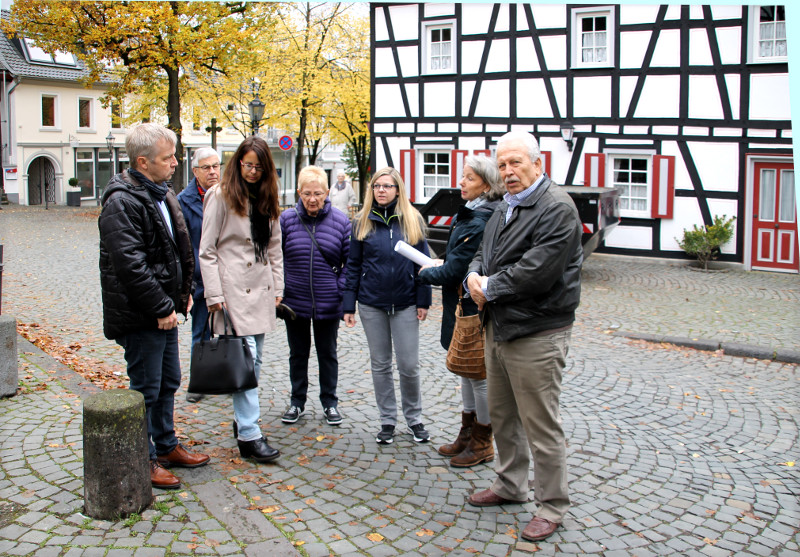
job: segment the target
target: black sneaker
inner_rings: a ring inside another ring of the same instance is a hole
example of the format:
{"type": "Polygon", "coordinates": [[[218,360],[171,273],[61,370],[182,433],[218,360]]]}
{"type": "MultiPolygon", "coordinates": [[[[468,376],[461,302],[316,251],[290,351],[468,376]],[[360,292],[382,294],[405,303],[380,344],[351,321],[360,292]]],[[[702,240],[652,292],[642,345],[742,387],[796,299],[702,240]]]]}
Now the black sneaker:
{"type": "Polygon", "coordinates": [[[420,423],[408,427],[408,432],[413,436],[413,440],[418,443],[424,443],[430,441],[430,436],[429,432],[425,429],[424,425],[420,423]]]}
{"type": "Polygon", "coordinates": [[[204,394],[196,393],[188,393],[187,391],[186,397],[186,401],[190,403],[197,403],[202,400],[205,396],[204,394]]]}
{"type": "Polygon", "coordinates": [[[329,425],[338,425],[342,423],[343,419],[341,415],[338,411],[336,407],[327,407],[329,408],[324,408],[323,412],[325,416],[326,420],[329,425]]]}
{"type": "Polygon", "coordinates": [[[395,430],[395,426],[391,425],[382,425],[381,430],[378,434],[376,438],[377,443],[387,445],[393,443],[393,439],[395,430]]]}
{"type": "Polygon", "coordinates": [[[298,421],[300,417],[304,414],[304,410],[296,406],[290,406],[281,419],[283,423],[294,423],[298,421]]]}

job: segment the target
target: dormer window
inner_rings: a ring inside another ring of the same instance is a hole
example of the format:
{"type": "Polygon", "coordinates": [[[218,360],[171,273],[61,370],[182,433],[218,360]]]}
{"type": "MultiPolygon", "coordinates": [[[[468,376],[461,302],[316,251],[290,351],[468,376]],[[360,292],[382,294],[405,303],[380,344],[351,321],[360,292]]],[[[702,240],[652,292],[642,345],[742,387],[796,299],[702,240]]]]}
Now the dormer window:
{"type": "Polygon", "coordinates": [[[77,64],[74,55],[62,51],[58,51],[53,55],[46,52],[41,48],[35,45],[34,40],[26,38],[23,42],[25,55],[29,62],[35,63],[75,67],[77,64]]]}

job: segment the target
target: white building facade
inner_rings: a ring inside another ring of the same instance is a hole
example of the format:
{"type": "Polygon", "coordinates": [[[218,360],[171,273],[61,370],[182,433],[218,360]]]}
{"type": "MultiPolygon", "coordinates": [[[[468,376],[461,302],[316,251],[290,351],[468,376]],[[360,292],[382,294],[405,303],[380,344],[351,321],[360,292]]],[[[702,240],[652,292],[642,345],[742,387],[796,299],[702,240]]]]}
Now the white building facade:
{"type": "Polygon", "coordinates": [[[545,170],[558,184],[618,187],[622,220],[598,252],[670,258],[686,257],[676,242],[686,228],[712,223],[716,215],[736,216],[735,238],[723,247],[720,259],[743,264],[745,268],[798,272],[798,248],[784,7],[778,5],[758,6],[439,4],[371,4],[373,81],[372,106],[374,168],[393,165],[403,173],[414,202],[424,203],[441,188],[457,187],[465,154],[493,152],[497,138],[509,130],[530,131],[540,142],[545,170]]]}

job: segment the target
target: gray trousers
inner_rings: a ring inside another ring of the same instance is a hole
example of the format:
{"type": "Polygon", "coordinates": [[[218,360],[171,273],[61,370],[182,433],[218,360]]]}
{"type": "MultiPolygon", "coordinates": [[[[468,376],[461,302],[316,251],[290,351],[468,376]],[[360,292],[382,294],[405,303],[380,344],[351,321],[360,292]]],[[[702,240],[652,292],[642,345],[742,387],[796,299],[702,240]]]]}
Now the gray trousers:
{"type": "Polygon", "coordinates": [[[463,407],[465,412],[475,412],[477,421],[482,424],[486,425],[490,424],[490,417],[488,405],[487,384],[486,379],[478,380],[461,377],[463,407]]]}
{"type": "Polygon", "coordinates": [[[540,336],[527,336],[508,342],[495,342],[491,320],[487,320],[486,343],[486,363],[490,414],[497,447],[496,478],[491,488],[496,495],[513,500],[527,500],[529,491],[528,478],[532,453],[534,468],[534,499],[538,507],[535,515],[557,523],[561,522],[570,505],[567,484],[566,443],[561,421],[559,405],[562,377],[571,337],[571,330],[540,336]]]}
{"type": "Polygon", "coordinates": [[[420,424],[422,407],[419,362],[419,324],[416,307],[411,307],[391,313],[367,305],[359,304],[359,312],[370,352],[371,370],[376,400],[380,416],[380,425],[397,425],[397,405],[394,384],[392,360],[392,347],[394,350],[398,371],[403,414],[408,426],[420,424]]]}

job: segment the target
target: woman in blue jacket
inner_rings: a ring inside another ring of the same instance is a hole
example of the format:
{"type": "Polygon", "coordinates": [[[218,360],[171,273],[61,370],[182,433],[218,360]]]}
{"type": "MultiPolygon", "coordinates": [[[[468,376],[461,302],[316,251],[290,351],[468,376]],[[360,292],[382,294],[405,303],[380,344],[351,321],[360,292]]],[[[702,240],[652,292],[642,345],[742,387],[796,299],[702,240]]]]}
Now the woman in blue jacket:
{"type": "Polygon", "coordinates": [[[297,179],[299,200],[294,209],[288,209],[281,214],[280,221],[283,236],[284,276],[285,285],[283,303],[295,311],[296,317],[285,321],[290,352],[289,362],[291,386],[290,404],[282,419],[283,423],[295,423],[304,414],[308,388],[308,363],[310,354],[312,325],[319,369],[320,400],[325,418],[329,425],[339,425],[344,420],[338,410],[337,384],[338,377],[337,341],[339,322],[343,316],[342,301],[345,273],[343,268],[349,253],[351,225],[346,215],[332,205],[328,195],[328,178],[324,170],[315,166],[308,166],[300,171],[297,179]]]}
{"type": "Polygon", "coordinates": [[[429,441],[430,437],[422,422],[421,385],[419,367],[419,322],[425,319],[431,303],[431,287],[422,285],[416,278],[420,267],[394,251],[395,244],[401,239],[427,255],[429,251],[425,236],[425,225],[421,216],[408,200],[402,178],[395,169],[388,167],[377,172],[372,178],[366,192],[363,209],[356,215],[353,226],[344,295],[344,321],[349,328],[355,325],[355,310],[357,301],[370,352],[372,376],[381,425],[376,441],[380,444],[392,444],[397,420],[397,409],[392,368],[392,349],[393,345],[398,369],[403,415],[415,442],[421,443],[429,441]]]}
{"type": "MultiPolygon", "coordinates": [[[[459,292],[468,267],[481,243],[485,226],[504,193],[505,189],[495,162],[486,156],[472,156],[466,157],[461,182],[461,198],[468,202],[460,208],[452,223],[444,261],[437,260],[439,266],[423,267],[418,275],[422,283],[442,286],[443,315],[442,319],[441,344],[447,351],[452,338],[459,292]]],[[[492,429],[489,416],[486,379],[470,379],[461,377],[461,390],[463,402],[462,426],[455,442],[439,447],[438,452],[444,456],[452,457],[450,462],[453,467],[468,467],[493,460],[492,429]]],[[[462,310],[464,315],[474,315],[478,313],[476,304],[469,297],[462,299],[462,310]]]]}

